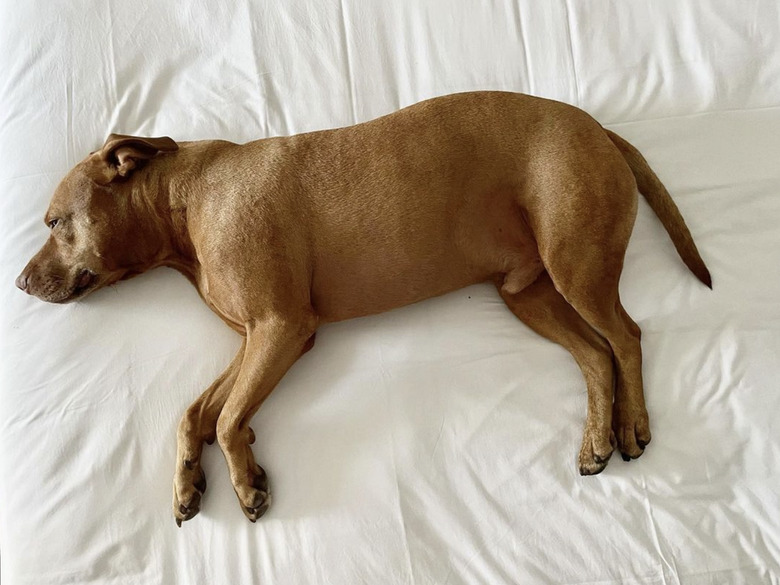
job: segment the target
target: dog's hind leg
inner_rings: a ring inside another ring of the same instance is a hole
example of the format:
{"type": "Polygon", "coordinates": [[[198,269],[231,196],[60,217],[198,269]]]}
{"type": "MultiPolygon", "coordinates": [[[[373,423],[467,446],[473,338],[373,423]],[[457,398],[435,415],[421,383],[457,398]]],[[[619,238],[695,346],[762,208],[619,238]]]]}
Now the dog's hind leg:
{"type": "MultiPolygon", "coordinates": [[[[642,375],[641,331],[622,306],[619,296],[619,280],[636,210],[636,194],[633,185],[604,185],[602,189],[589,191],[581,188],[571,193],[569,199],[601,209],[599,214],[568,214],[565,230],[544,229],[548,226],[556,225],[554,221],[535,225],[534,232],[540,244],[540,255],[556,289],[587,323],[608,341],[614,355],[617,373],[612,421],[618,447],[625,460],[640,457],[651,437],[643,390],[642,375]]],[[[555,210],[548,210],[548,216],[556,220],[555,210]]]]}
{"type": "Polygon", "coordinates": [[[606,340],[590,327],[555,288],[548,274],[543,272],[534,282],[517,293],[510,293],[498,282],[499,292],[509,308],[517,317],[537,333],[561,345],[571,353],[582,370],[588,388],[588,402],[587,417],[582,444],[579,455],[579,472],[584,475],[597,474],[605,468],[614,448],[615,438],[611,428],[614,377],[612,350],[606,340]]]}
{"type": "Polygon", "coordinates": [[[234,386],[245,353],[246,339],[240,349],[227,368],[195,402],[187,409],[180,422],[177,433],[177,445],[176,468],[173,486],[173,511],[176,522],[180,527],[182,521],[189,520],[199,512],[200,500],[206,488],[205,475],[199,462],[204,441],[210,444],[215,440],[217,420],[230,392],[234,386]]]}
{"type": "Polygon", "coordinates": [[[600,298],[594,288],[574,288],[574,294],[565,286],[561,288],[567,299],[586,321],[607,339],[613,351],[617,368],[615,399],[613,410],[613,427],[619,449],[625,461],[641,456],[651,437],[643,389],[642,374],[641,331],[622,306],[617,293],[617,281],[612,288],[615,294],[604,294],[600,298]]]}

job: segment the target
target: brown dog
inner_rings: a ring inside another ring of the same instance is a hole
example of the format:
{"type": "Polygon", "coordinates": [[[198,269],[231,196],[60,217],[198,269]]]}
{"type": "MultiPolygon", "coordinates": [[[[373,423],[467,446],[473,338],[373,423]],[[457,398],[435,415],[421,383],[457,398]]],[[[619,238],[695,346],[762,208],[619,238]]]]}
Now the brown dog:
{"type": "Polygon", "coordinates": [[[641,380],[640,330],[620,304],[617,285],[636,212],[638,187],[666,228],[684,262],[701,281],[711,287],[710,276],[671,197],[637,150],[580,110],[557,102],[512,93],[476,92],[436,98],[354,127],[262,140],[242,145],[221,141],[177,143],[170,139],[110,135],[103,148],[77,165],[58,186],[45,218],[52,235],[16,280],[18,287],[48,302],[75,301],[101,287],[161,265],[173,266],[190,279],[211,309],[245,338],[241,350],[224,372],[185,413],[179,425],[173,508],[177,524],[196,515],[206,483],[199,461],[203,443],[219,440],[243,511],[253,522],[267,510],[270,499],[265,471],[253,460],[251,418],[293,362],[311,347],[319,324],[386,311],[481,281],[492,280],[512,312],[534,330],[570,350],[588,382],[588,410],[578,467],[583,475],[602,471],[616,445],[625,459],[639,457],[651,439],[641,380]]]}

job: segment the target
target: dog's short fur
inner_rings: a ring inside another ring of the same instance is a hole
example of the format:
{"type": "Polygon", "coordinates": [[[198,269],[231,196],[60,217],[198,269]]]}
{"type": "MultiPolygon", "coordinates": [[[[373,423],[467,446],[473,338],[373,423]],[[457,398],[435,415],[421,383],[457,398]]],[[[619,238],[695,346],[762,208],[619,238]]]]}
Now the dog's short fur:
{"type": "Polygon", "coordinates": [[[210,308],[245,338],[240,351],[221,376],[187,410],[179,424],[173,509],[178,524],[196,515],[206,483],[200,463],[202,444],[219,441],[242,509],[253,522],[267,510],[270,500],[266,474],[252,457],[250,419],[293,362],[312,346],[319,324],[381,312],[482,281],[491,280],[512,312],[532,329],[569,349],[582,369],[588,387],[588,409],[578,467],[583,475],[603,471],[615,445],[626,459],[639,457],[651,439],[641,380],[640,331],[619,302],[618,281],[636,212],[638,188],[665,226],[685,263],[709,287],[711,279],[678,210],[664,187],[636,149],[578,109],[561,103],[512,93],[478,91],[432,99],[369,122],[345,128],[256,141],[243,145],[220,141],[174,143],[171,139],[110,135],[104,146],[76,166],[58,186],[44,220],[51,228],[50,238],[17,279],[18,287],[46,301],[61,303],[77,299],[103,286],[162,265],[175,267],[191,280],[210,308]]]}

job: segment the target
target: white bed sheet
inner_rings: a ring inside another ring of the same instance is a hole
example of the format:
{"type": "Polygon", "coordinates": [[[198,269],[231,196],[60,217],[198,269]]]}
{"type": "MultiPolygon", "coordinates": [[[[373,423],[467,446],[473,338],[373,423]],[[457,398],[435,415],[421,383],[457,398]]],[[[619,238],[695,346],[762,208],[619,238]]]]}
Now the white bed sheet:
{"type": "Polygon", "coordinates": [[[780,143],[780,9],[774,0],[731,2],[532,2],[303,1],[181,2],[3,2],[0,6],[0,552],[2,585],[83,583],[425,584],[568,583],[702,584],[780,583],[780,143]],[[315,349],[298,361],[254,419],[256,456],[271,476],[275,502],[263,520],[251,525],[240,512],[217,447],[206,448],[203,461],[210,484],[199,516],[178,530],[169,511],[176,425],[184,409],[224,367],[240,344],[179,274],[162,268],[67,307],[42,304],[16,290],[12,281],[47,235],[41,219],[53,189],[65,172],[112,131],[187,139],[222,138],[235,141],[352,124],[435,95],[474,89],[518,90],[577,104],[639,146],[671,190],[713,274],[714,292],[705,289],[686,271],[656,219],[642,202],[621,285],[625,305],[643,329],[644,377],[654,439],[643,458],[626,464],[617,456],[597,478],[580,478],[575,463],[585,412],[585,385],[570,355],[517,323],[488,285],[470,288],[390,313],[321,328],[315,349]]]}

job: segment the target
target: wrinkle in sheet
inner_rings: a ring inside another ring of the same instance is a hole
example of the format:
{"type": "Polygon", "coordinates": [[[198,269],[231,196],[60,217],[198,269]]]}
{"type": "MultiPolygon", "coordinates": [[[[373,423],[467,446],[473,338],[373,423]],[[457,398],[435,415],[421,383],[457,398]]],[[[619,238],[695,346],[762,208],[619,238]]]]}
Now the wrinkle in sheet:
{"type": "Polygon", "coordinates": [[[354,79],[353,63],[350,52],[348,17],[345,5],[345,0],[339,0],[339,4],[341,31],[342,50],[346,60],[347,83],[349,87],[350,105],[353,125],[359,122],[356,105],[356,89],[354,79]]]}
{"type": "Polygon", "coordinates": [[[75,149],[73,131],[73,105],[72,88],[74,83],[72,70],[69,73],[69,80],[65,85],[65,129],[66,135],[64,143],[65,145],[65,157],[68,167],[72,167],[76,162],[74,155],[75,149]]]}
{"type": "Polygon", "coordinates": [[[664,552],[660,536],[656,522],[653,515],[652,506],[650,502],[646,478],[643,473],[641,477],[641,485],[643,492],[643,502],[646,516],[658,557],[662,567],[660,574],[663,580],[663,585],[670,585],[666,577],[668,568],[675,581],[673,585],[680,585],[679,575],[673,557],[669,560],[664,552]]]}
{"type": "MultiPolygon", "coordinates": [[[[116,62],[116,49],[115,45],[113,8],[114,0],[109,0],[106,4],[108,19],[107,33],[109,38],[108,47],[109,45],[108,62],[109,74],[110,78],[109,82],[102,85],[109,91],[107,102],[116,108],[118,92],[118,84],[116,62]]],[[[111,125],[113,128],[115,123],[113,119],[111,125]]]]}
{"type": "MultiPolygon", "coordinates": [[[[271,108],[282,115],[282,128],[278,129],[280,134],[287,134],[290,126],[286,119],[284,106],[274,91],[270,97],[263,89],[262,82],[265,76],[270,74],[261,70],[258,50],[261,45],[256,39],[256,32],[251,0],[244,0],[243,5],[245,9],[245,17],[244,21],[249,28],[250,45],[247,52],[251,57],[254,70],[254,77],[257,93],[256,97],[258,101],[262,100],[262,106],[264,115],[260,115],[260,108],[256,107],[254,111],[258,116],[264,137],[270,136],[276,131],[271,129],[271,108]]],[[[269,81],[273,86],[273,80],[269,81]]]]}
{"type": "Polygon", "coordinates": [[[527,82],[528,86],[522,90],[536,96],[536,85],[534,81],[534,74],[529,64],[529,45],[526,36],[526,28],[523,22],[523,12],[521,8],[521,0],[515,0],[510,2],[516,28],[518,38],[523,47],[523,56],[524,78],[527,82]]]}
{"type": "Polygon", "coordinates": [[[47,177],[52,176],[58,179],[69,169],[63,168],[62,170],[48,171],[43,171],[34,173],[30,173],[8,177],[0,177],[0,183],[8,182],[12,182],[21,179],[26,179],[46,176],[47,177]]]}
{"type": "MultiPolygon", "coordinates": [[[[517,412],[517,408],[506,407],[506,404],[517,398],[518,389],[516,385],[506,385],[499,393],[498,388],[492,388],[490,393],[483,394],[479,410],[479,420],[471,423],[467,431],[467,435],[458,441],[462,449],[472,443],[479,434],[489,433],[491,423],[500,412],[517,412]],[[483,408],[482,404],[490,404],[483,408]]],[[[529,445],[525,445],[526,453],[530,456],[527,461],[535,461],[547,447],[551,445],[553,441],[547,441],[536,451],[532,453],[528,451],[529,445]]],[[[520,419],[532,420],[533,412],[523,412],[520,419]]],[[[585,386],[583,381],[579,394],[580,398],[584,405],[585,386]]],[[[539,388],[535,388],[528,391],[540,392],[539,388]]],[[[522,438],[522,433],[518,433],[518,440],[522,438]]],[[[524,400],[530,400],[531,396],[526,396],[524,400]]],[[[542,425],[545,421],[539,421],[542,425]]]]}
{"type": "Polygon", "coordinates": [[[442,419],[436,439],[434,443],[433,449],[431,451],[430,460],[432,463],[434,459],[441,440],[444,429],[445,423],[446,422],[444,418],[442,419]]]}
{"type": "MultiPolygon", "coordinates": [[[[402,531],[404,554],[406,561],[410,585],[415,585],[416,581],[414,573],[414,568],[412,564],[412,554],[409,539],[409,530],[407,524],[403,500],[401,493],[401,485],[399,477],[396,454],[397,444],[393,432],[393,426],[389,425],[389,432],[392,472],[396,496],[396,503],[402,531]]],[[[388,393],[388,384],[383,384],[384,397],[386,412],[391,413],[391,418],[394,411],[392,402],[388,393]]],[[[382,373],[382,377],[386,379],[389,375],[384,365],[385,361],[383,356],[381,343],[378,347],[379,356],[378,362],[382,373]]]]}
{"type": "Polygon", "coordinates": [[[567,38],[567,46],[571,62],[571,66],[572,80],[574,84],[577,100],[575,105],[582,108],[582,98],[580,90],[580,85],[578,80],[577,67],[577,62],[574,55],[572,34],[571,33],[571,13],[568,0],[564,0],[564,5],[566,22],[567,38]]]}

